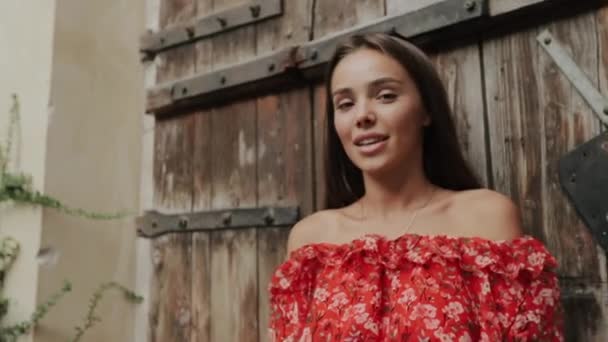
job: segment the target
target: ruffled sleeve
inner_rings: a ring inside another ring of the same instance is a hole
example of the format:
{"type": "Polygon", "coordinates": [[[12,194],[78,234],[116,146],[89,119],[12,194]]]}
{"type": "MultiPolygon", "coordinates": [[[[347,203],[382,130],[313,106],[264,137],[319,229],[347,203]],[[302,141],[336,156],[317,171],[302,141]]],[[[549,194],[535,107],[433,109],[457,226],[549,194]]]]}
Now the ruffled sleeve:
{"type": "Polygon", "coordinates": [[[563,311],[560,300],[560,289],[556,273],[550,270],[545,270],[537,277],[525,281],[525,288],[523,296],[515,314],[514,321],[507,335],[509,341],[548,341],[555,342],[564,340],[563,333],[563,311]]]}

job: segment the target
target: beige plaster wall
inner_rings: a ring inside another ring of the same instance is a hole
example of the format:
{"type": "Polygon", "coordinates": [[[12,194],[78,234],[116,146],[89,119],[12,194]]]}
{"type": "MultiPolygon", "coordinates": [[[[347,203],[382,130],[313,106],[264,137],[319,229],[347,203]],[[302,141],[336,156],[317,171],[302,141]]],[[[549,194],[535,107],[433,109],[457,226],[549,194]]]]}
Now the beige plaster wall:
{"type": "MultiPolygon", "coordinates": [[[[55,6],[55,0],[36,1],[28,0],[1,0],[0,5],[0,100],[0,140],[3,144],[6,138],[9,108],[12,104],[11,94],[17,94],[20,105],[20,123],[17,131],[20,138],[14,142],[15,152],[12,156],[11,171],[21,171],[32,176],[33,186],[39,189],[44,187],[47,122],[49,118],[49,102],[55,6]]],[[[38,268],[36,258],[39,249],[42,215],[41,209],[3,203],[0,207],[0,237],[12,236],[20,242],[21,251],[14,265],[7,276],[4,295],[11,299],[9,315],[4,323],[8,324],[28,319],[35,308],[38,277],[38,268]]],[[[27,336],[21,341],[31,341],[31,336],[27,336]]]]}
{"type": "MultiPolygon", "coordinates": [[[[96,211],[111,212],[127,209],[136,213],[139,208],[139,196],[143,101],[143,72],[139,60],[138,39],[144,28],[144,0],[57,0],[52,66],[51,99],[53,110],[48,126],[47,152],[45,162],[45,191],[64,200],[67,204],[96,211]]],[[[108,221],[94,221],[82,218],[69,217],[51,210],[44,210],[41,243],[46,251],[39,269],[38,302],[42,302],[60,287],[65,279],[72,281],[73,290],[53,311],[35,333],[34,341],[66,341],[74,332],[74,326],[79,325],[86,312],[89,298],[98,286],[113,279],[133,289],[135,282],[135,230],[133,218],[108,221]]],[[[83,340],[88,342],[133,341],[134,305],[127,303],[118,292],[109,292],[101,303],[98,314],[103,320],[89,332],[83,340]]]]}

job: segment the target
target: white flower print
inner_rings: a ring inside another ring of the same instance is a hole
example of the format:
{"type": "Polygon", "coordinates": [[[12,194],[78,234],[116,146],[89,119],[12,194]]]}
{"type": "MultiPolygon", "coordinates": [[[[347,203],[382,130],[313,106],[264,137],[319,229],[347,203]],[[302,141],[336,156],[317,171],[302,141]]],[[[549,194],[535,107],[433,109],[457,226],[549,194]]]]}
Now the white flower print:
{"type": "Polygon", "coordinates": [[[428,304],[424,304],[418,303],[420,304],[415,305],[410,315],[409,319],[412,320],[416,320],[421,317],[434,318],[436,317],[436,313],[437,309],[432,305],[428,304]]]}
{"type": "Polygon", "coordinates": [[[469,256],[474,256],[478,255],[478,253],[477,249],[473,248],[469,245],[467,245],[465,244],[463,248],[465,254],[469,256]]]}
{"type": "Polygon", "coordinates": [[[408,259],[416,263],[422,263],[423,259],[421,255],[416,251],[414,250],[410,250],[407,254],[408,259]]]}
{"type": "Polygon", "coordinates": [[[361,313],[357,313],[354,318],[356,323],[359,324],[369,321],[369,315],[367,312],[363,312],[361,313]]]}
{"type": "Polygon", "coordinates": [[[410,287],[404,291],[402,293],[398,301],[399,304],[405,304],[409,303],[413,301],[417,298],[416,293],[414,289],[410,287]]]}
{"type": "Polygon", "coordinates": [[[492,263],[492,259],[490,257],[483,255],[477,255],[475,259],[475,262],[478,266],[483,267],[484,267],[492,263]]]}
{"type": "Polygon", "coordinates": [[[538,313],[533,311],[529,311],[526,315],[527,321],[537,323],[537,324],[540,323],[540,317],[538,313]]]}
{"type": "Polygon", "coordinates": [[[312,342],[312,337],[311,332],[309,327],[307,327],[303,329],[302,334],[299,340],[299,342],[312,342]]]}
{"type": "Polygon", "coordinates": [[[432,330],[438,329],[440,322],[438,319],[433,319],[425,318],[423,321],[427,329],[432,330]]]}
{"type": "Polygon", "coordinates": [[[491,289],[489,281],[486,279],[482,282],[480,292],[481,290],[481,295],[485,296],[491,292],[491,289]]]}
{"type": "Polygon", "coordinates": [[[317,288],[314,293],[314,299],[317,301],[324,302],[328,298],[330,293],[324,288],[317,288]]]}
{"type": "Polygon", "coordinates": [[[287,289],[291,284],[290,281],[285,278],[281,278],[279,282],[279,286],[283,289],[287,289]]]}
{"type": "Polygon", "coordinates": [[[533,253],[531,253],[528,257],[528,262],[533,266],[538,266],[542,264],[544,257],[543,253],[537,252],[533,253]]]}
{"type": "Polygon", "coordinates": [[[540,291],[533,301],[534,304],[539,305],[543,303],[550,306],[554,306],[554,293],[553,289],[547,288],[545,288],[540,291]]]}
{"type": "Polygon", "coordinates": [[[464,335],[459,338],[458,342],[472,342],[472,340],[469,334],[467,333],[469,332],[465,332],[464,335]]]}
{"type": "Polygon", "coordinates": [[[364,248],[367,250],[376,250],[377,248],[376,241],[374,237],[369,236],[365,236],[364,239],[364,248]]]}
{"type": "Polygon", "coordinates": [[[374,334],[378,334],[378,325],[374,322],[371,320],[369,320],[365,323],[364,328],[366,329],[374,333],[374,334]]]}
{"type": "Polygon", "coordinates": [[[464,308],[460,302],[451,302],[443,308],[444,313],[445,313],[451,318],[455,318],[457,317],[464,312],[464,308]]]}
{"type": "Polygon", "coordinates": [[[360,314],[365,313],[366,305],[362,303],[360,303],[355,305],[354,304],[353,311],[354,309],[354,314],[360,314]]]}
{"type": "Polygon", "coordinates": [[[336,310],[337,308],[347,304],[348,300],[346,295],[344,292],[340,292],[333,296],[332,301],[328,308],[330,310],[336,310]]]}
{"type": "Polygon", "coordinates": [[[434,336],[439,340],[437,341],[446,342],[453,342],[454,340],[453,335],[449,333],[444,333],[442,328],[434,332],[434,336]]]}
{"type": "Polygon", "coordinates": [[[299,316],[298,305],[296,304],[294,304],[291,309],[286,314],[287,317],[291,324],[297,324],[299,320],[299,316]]]}

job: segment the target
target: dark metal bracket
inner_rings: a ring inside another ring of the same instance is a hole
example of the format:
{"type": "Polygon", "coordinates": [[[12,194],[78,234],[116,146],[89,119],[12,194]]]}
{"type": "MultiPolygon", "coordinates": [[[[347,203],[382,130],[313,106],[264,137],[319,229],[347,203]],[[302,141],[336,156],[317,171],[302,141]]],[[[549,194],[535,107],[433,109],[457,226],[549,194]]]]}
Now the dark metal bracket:
{"type": "Polygon", "coordinates": [[[151,238],[159,236],[167,233],[188,233],[196,231],[210,231],[222,229],[234,229],[250,227],[265,227],[288,226],[295,224],[300,218],[299,207],[262,207],[260,208],[245,208],[221,210],[174,214],[163,214],[156,211],[148,211],[142,216],[137,219],[137,234],[142,237],[151,238]]]}
{"type": "MultiPolygon", "coordinates": [[[[562,188],[572,203],[575,209],[596,240],[604,250],[608,252],[608,133],[604,133],[580,145],[559,159],[559,177],[562,188]]],[[[537,40],[565,76],[577,90],[590,106],[600,121],[608,126],[608,102],[596,88],[585,74],[569,55],[559,42],[546,30],[537,36],[537,40]]]]}
{"type": "Polygon", "coordinates": [[[606,132],[579,146],[560,159],[559,163],[560,181],[562,187],[579,215],[601,247],[608,252],[608,132],[606,132]]]}
{"type": "Polygon", "coordinates": [[[248,93],[252,91],[248,85],[255,84],[255,91],[270,90],[291,82],[317,78],[320,67],[328,62],[333,49],[338,42],[351,34],[363,32],[392,32],[407,38],[411,38],[452,27],[452,26],[473,21],[487,15],[488,0],[446,0],[418,10],[383,18],[377,21],[343,31],[303,45],[288,47],[281,50],[218,70],[199,74],[149,89],[147,96],[147,111],[159,115],[174,112],[184,107],[205,105],[237,94],[248,93]],[[220,91],[222,96],[216,96],[220,91]]]}
{"type": "Polygon", "coordinates": [[[149,33],[141,37],[140,44],[141,51],[149,55],[153,55],[161,51],[226,31],[282,15],[283,13],[282,0],[254,0],[247,4],[243,4],[206,16],[197,19],[190,23],[174,27],[157,32],[149,33]]]}

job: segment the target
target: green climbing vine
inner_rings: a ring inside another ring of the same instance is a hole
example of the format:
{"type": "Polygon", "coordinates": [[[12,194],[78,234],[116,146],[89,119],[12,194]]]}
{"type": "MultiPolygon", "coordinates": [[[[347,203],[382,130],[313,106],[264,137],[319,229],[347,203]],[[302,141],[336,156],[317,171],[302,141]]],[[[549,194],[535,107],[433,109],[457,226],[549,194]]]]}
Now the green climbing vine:
{"type": "Polygon", "coordinates": [[[106,220],[122,218],[132,214],[126,211],[115,213],[98,213],[89,211],[79,208],[73,208],[67,206],[57,199],[32,189],[31,177],[19,172],[9,172],[9,162],[13,146],[13,142],[16,138],[18,134],[18,126],[20,119],[20,108],[19,101],[16,95],[12,95],[12,99],[13,103],[9,112],[9,122],[6,142],[0,146],[0,203],[7,201],[12,201],[32,205],[39,205],[43,207],[59,210],[67,214],[71,215],[84,217],[92,219],[102,219],[106,220]]]}
{"type": "MultiPolygon", "coordinates": [[[[30,205],[36,205],[61,211],[67,214],[91,219],[102,220],[117,219],[131,215],[128,211],[114,213],[100,213],[67,206],[57,199],[33,189],[31,177],[23,173],[9,170],[9,164],[13,150],[13,143],[17,139],[20,119],[20,107],[17,95],[12,95],[12,105],[9,112],[9,121],[5,143],[0,143],[0,204],[8,201],[30,205]]],[[[30,332],[36,325],[62,297],[72,290],[71,282],[66,281],[63,287],[51,296],[48,300],[37,307],[28,320],[19,323],[6,326],[2,323],[9,311],[10,301],[3,293],[7,273],[13,264],[19,252],[19,243],[11,237],[4,237],[0,242],[0,342],[15,342],[17,338],[30,332]]],[[[76,334],[69,342],[76,342],[80,341],[85,332],[102,319],[95,312],[100,301],[108,290],[115,289],[122,293],[128,302],[139,303],[144,299],[125,287],[115,282],[108,282],[100,285],[90,298],[87,312],[82,324],[75,327],[76,334]]]]}

